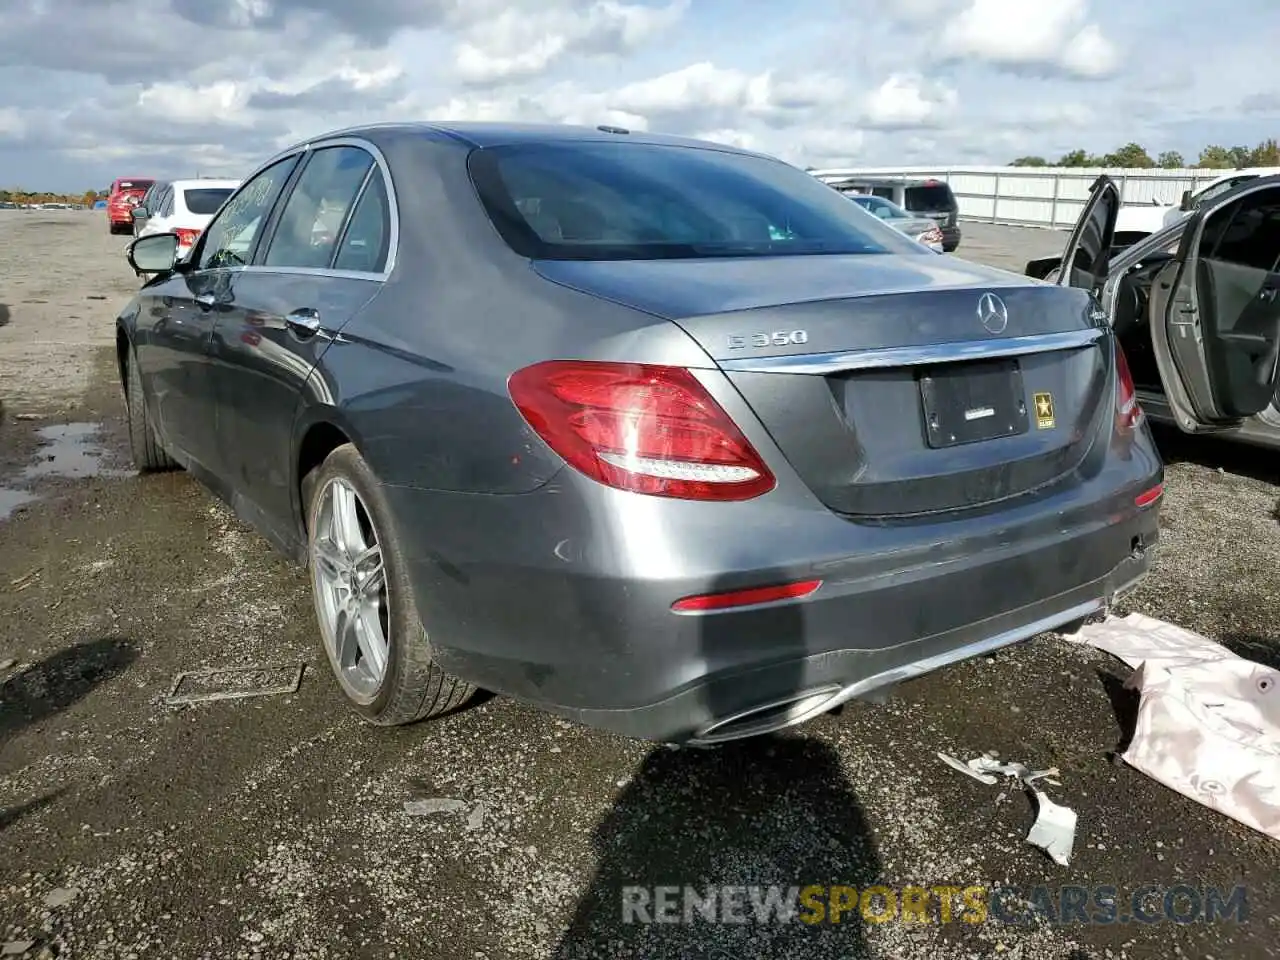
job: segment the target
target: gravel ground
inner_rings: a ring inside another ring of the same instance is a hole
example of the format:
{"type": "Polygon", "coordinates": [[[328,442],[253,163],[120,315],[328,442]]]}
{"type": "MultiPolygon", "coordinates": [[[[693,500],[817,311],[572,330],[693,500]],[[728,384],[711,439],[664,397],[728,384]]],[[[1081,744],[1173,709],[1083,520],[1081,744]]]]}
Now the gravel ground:
{"type": "MultiPolygon", "coordinates": [[[[305,578],[182,473],[141,479],[127,469],[121,403],[111,364],[112,317],[135,284],[99,213],[0,211],[0,398],[0,657],[0,943],[33,941],[26,957],[177,958],[714,958],[921,958],[1000,955],[1022,959],[1276,956],[1279,849],[1274,842],[1214,814],[1110,759],[1134,703],[1120,688],[1124,665],[1051,636],[912,682],[885,705],[852,704],[791,734],[708,751],[672,750],[595,733],[495,697],[438,722],[391,730],[365,727],[345,711],[316,644],[305,578]],[[1139,885],[1247,886],[1246,923],[1041,923],[621,924],[621,887],[689,884],[1116,886],[1121,914],[1139,885]],[[986,751],[1063,771],[1051,797],[1079,812],[1076,855],[1065,869],[1022,840],[1034,814],[1025,796],[962,778],[934,758],[939,749],[965,758],[986,751]],[[176,673],[208,665],[307,665],[297,693],[172,708],[164,703],[176,673]],[[434,815],[407,816],[406,800],[456,800],[434,815]]],[[[1274,457],[1244,448],[1161,435],[1169,462],[1162,542],[1153,574],[1126,606],[1202,632],[1253,658],[1276,664],[1280,542],[1274,457]]],[[[966,224],[961,255],[1018,270],[1027,258],[1057,252],[1062,234],[966,224]]]]}

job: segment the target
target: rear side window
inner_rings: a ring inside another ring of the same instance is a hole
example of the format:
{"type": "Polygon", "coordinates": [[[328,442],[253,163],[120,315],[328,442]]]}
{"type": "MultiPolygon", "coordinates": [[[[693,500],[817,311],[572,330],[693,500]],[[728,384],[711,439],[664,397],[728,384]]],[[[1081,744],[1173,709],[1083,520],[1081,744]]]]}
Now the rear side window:
{"type": "Polygon", "coordinates": [[[189,212],[196,215],[211,215],[216,212],[229,195],[233,192],[231,188],[192,188],[183,190],[183,203],[189,212]]]}
{"type": "Polygon", "coordinates": [[[948,185],[944,183],[937,183],[910,187],[905,192],[907,209],[914,211],[929,212],[948,212],[954,207],[955,203],[954,197],[948,185]]]}
{"type": "Polygon", "coordinates": [[[370,153],[356,147],[341,146],[318,149],[313,153],[287,200],[263,262],[266,266],[313,268],[327,268],[331,262],[342,227],[373,162],[370,153]]]}
{"type": "Polygon", "coordinates": [[[893,230],[859,214],[843,196],[801,170],[767,158],[706,149],[647,144],[586,141],[519,145],[480,149],[473,152],[468,165],[484,207],[507,243],[519,254],[536,259],[613,260],[832,254],[928,253],[893,230]]]}
{"type": "Polygon", "coordinates": [[[369,180],[355,208],[343,237],[334,264],[335,269],[369,272],[380,272],[385,268],[390,240],[390,213],[387,193],[381,173],[376,170],[369,180]]]}

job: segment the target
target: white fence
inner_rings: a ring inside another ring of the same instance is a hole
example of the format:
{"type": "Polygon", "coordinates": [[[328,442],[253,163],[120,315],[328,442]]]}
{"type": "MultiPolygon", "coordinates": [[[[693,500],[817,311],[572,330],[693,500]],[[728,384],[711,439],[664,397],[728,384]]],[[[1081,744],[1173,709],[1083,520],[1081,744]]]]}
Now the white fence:
{"type": "Polygon", "coordinates": [[[1117,181],[1124,204],[1178,204],[1184,190],[1194,190],[1230,172],[1216,169],[1072,168],[1047,167],[955,166],[927,168],[909,167],[828,168],[810,171],[815,176],[825,180],[856,176],[918,179],[934,178],[948,182],[959,203],[961,218],[966,220],[1058,228],[1069,228],[1080,214],[1094,180],[1103,172],[1117,181]]]}

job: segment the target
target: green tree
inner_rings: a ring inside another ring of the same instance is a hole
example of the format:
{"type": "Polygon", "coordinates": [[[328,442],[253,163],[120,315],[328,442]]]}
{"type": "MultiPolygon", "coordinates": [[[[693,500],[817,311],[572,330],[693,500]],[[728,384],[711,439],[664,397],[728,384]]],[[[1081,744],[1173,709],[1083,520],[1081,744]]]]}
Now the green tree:
{"type": "Polygon", "coordinates": [[[1280,167],[1280,145],[1275,138],[1269,138],[1261,143],[1251,152],[1247,166],[1264,167],[1280,167]]]}
{"type": "Polygon", "coordinates": [[[1044,167],[1048,165],[1047,161],[1042,157],[1033,155],[1029,156],[1020,157],[1012,161],[1008,166],[1021,167],[1044,167]]]}
{"type": "Polygon", "coordinates": [[[1136,143],[1131,142],[1104,156],[1098,162],[1099,166],[1108,167],[1131,168],[1150,168],[1154,166],[1154,162],[1148,154],[1144,147],[1136,143]]]}
{"type": "Polygon", "coordinates": [[[1250,165],[1250,161],[1253,151],[1246,147],[1240,146],[1233,146],[1229,151],[1232,162],[1232,166],[1236,168],[1242,168],[1250,165]]]}
{"type": "Polygon", "coordinates": [[[1195,166],[1199,168],[1216,168],[1220,169],[1231,168],[1236,165],[1230,150],[1219,145],[1210,145],[1203,149],[1195,166]]]}
{"type": "Polygon", "coordinates": [[[1077,149],[1066,154],[1059,160],[1057,165],[1063,167],[1086,167],[1095,165],[1093,160],[1085,150],[1077,149]]]}
{"type": "Polygon", "coordinates": [[[1174,169],[1185,167],[1185,162],[1182,154],[1177,151],[1169,150],[1160,153],[1156,160],[1156,165],[1161,168],[1174,169]]]}

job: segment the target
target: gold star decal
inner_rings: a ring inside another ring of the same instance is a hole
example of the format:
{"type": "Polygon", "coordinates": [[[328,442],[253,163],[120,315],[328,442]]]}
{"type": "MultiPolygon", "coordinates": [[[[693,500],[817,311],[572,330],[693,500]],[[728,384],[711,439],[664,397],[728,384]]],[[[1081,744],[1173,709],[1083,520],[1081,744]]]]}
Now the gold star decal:
{"type": "Polygon", "coordinates": [[[1049,429],[1055,427],[1054,407],[1052,395],[1046,392],[1034,394],[1034,402],[1037,425],[1037,429],[1049,429]]]}

